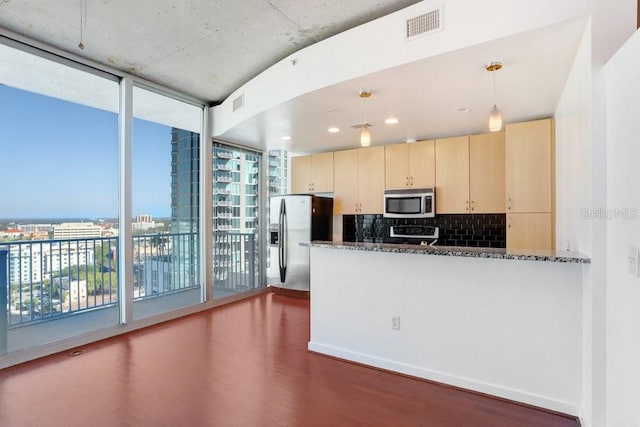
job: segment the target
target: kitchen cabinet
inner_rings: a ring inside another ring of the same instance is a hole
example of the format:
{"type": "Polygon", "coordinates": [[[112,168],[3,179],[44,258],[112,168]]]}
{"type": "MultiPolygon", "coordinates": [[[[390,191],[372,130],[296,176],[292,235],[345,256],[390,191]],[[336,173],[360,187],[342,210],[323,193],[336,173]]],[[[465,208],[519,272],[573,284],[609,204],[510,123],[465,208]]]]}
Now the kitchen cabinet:
{"type": "Polygon", "coordinates": [[[385,146],[385,189],[429,188],[435,187],[435,141],[431,140],[429,141],[418,141],[414,143],[389,145],[385,146]]]}
{"type": "Polygon", "coordinates": [[[552,217],[550,213],[508,213],[506,218],[507,222],[507,248],[513,250],[549,250],[553,248],[552,217]]]}
{"type": "Polygon", "coordinates": [[[437,140],[435,145],[436,161],[436,209],[438,214],[451,213],[505,213],[505,147],[504,132],[499,132],[437,140]]]}
{"type": "Polygon", "coordinates": [[[505,132],[496,132],[469,136],[469,187],[470,209],[471,213],[505,213],[505,132]]]}
{"type": "Polygon", "coordinates": [[[334,179],[336,183],[334,191],[334,214],[381,214],[383,210],[384,176],[384,146],[379,146],[352,150],[338,151],[334,153],[334,179]]]}
{"type": "Polygon", "coordinates": [[[552,119],[546,119],[507,125],[505,132],[505,157],[507,228],[507,249],[555,249],[555,158],[554,123],[552,119]]]}
{"type": "Polygon", "coordinates": [[[551,212],[552,208],[553,149],[553,121],[549,119],[506,125],[506,183],[507,211],[516,213],[545,212],[551,212]]]}
{"type": "Polygon", "coordinates": [[[436,177],[436,214],[462,213],[469,213],[469,136],[448,138],[435,141],[436,177]]]}
{"type": "Polygon", "coordinates": [[[314,193],[334,192],[334,165],[333,152],[329,152],[303,156],[291,157],[291,191],[294,194],[315,192],[314,193]]]}

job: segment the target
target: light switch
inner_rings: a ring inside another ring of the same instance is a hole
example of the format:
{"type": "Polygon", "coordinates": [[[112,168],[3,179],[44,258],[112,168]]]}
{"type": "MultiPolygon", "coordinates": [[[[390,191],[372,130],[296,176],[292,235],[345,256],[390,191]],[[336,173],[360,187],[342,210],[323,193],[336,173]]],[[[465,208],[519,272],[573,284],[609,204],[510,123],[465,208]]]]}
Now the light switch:
{"type": "Polygon", "coordinates": [[[630,245],[627,259],[628,267],[628,272],[635,276],[640,276],[640,252],[637,247],[630,245]]]}

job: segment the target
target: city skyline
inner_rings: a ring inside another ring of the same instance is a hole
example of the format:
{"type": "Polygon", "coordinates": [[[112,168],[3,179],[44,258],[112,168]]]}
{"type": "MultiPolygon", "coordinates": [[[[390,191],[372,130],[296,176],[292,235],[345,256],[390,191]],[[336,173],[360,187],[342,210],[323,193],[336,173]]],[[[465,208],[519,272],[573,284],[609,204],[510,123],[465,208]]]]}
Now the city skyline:
{"type": "MultiPolygon", "coordinates": [[[[3,177],[0,181],[0,193],[5,197],[0,206],[0,220],[23,219],[113,219],[118,217],[118,114],[4,86],[0,84],[0,112],[4,123],[0,130],[0,148],[4,154],[3,177]]],[[[133,166],[132,170],[134,215],[147,214],[160,218],[168,218],[171,214],[171,127],[135,118],[133,122],[133,166]]]]}

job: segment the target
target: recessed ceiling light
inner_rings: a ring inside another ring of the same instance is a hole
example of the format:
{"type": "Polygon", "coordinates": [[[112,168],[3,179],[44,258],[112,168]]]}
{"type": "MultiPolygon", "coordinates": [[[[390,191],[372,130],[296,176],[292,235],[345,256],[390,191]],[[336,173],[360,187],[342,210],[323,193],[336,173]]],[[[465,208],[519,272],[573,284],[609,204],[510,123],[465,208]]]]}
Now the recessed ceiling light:
{"type": "Polygon", "coordinates": [[[387,124],[396,124],[400,121],[395,117],[390,117],[385,120],[386,125],[387,124]]]}
{"type": "Polygon", "coordinates": [[[406,140],[407,143],[414,143],[417,141],[415,140],[417,139],[408,137],[406,140]]]}
{"type": "Polygon", "coordinates": [[[470,112],[470,108],[466,107],[462,107],[455,110],[456,113],[458,113],[462,114],[470,112]]]}
{"type": "Polygon", "coordinates": [[[329,129],[328,127],[328,132],[333,133],[337,133],[341,130],[337,127],[330,127],[329,129]]]}
{"type": "Polygon", "coordinates": [[[291,140],[293,138],[290,136],[282,136],[281,139],[287,141],[291,140]]]}

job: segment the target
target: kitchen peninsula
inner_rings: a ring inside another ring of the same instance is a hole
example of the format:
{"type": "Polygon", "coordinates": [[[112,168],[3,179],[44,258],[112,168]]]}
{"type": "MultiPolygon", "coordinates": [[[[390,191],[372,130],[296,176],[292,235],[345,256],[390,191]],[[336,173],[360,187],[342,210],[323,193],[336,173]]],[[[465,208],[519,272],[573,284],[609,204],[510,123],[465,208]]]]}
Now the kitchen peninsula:
{"type": "Polygon", "coordinates": [[[311,243],[311,335],[308,350],[376,367],[449,384],[570,414],[577,415],[580,407],[582,364],[582,278],[584,270],[590,268],[590,260],[578,253],[534,252],[515,252],[502,249],[439,247],[369,243],[316,242],[311,243]]]}

